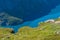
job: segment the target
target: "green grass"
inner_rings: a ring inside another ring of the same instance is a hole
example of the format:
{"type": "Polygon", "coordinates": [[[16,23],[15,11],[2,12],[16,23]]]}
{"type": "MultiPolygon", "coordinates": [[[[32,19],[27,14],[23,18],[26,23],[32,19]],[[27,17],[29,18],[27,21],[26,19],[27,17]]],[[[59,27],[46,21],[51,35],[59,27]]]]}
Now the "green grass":
{"type": "MultiPolygon", "coordinates": [[[[12,29],[3,28],[1,29],[0,27],[0,40],[3,40],[4,37],[4,40],[60,40],[60,24],[58,24],[50,22],[43,22],[39,23],[39,24],[37,28],[32,28],[28,26],[27,26],[20,28],[16,34],[13,34],[11,33],[12,29]],[[7,30],[6,31],[6,29],[7,29],[7,30]]],[[[57,19],[56,21],[58,21],[57,19]]],[[[59,20],[60,20],[60,19],[59,18],[59,20]]]]}

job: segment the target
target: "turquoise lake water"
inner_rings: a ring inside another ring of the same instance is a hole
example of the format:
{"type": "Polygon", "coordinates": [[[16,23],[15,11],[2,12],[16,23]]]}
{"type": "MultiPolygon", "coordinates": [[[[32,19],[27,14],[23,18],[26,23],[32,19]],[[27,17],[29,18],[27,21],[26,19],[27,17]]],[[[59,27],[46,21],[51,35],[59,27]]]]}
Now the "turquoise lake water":
{"type": "Polygon", "coordinates": [[[24,22],[23,24],[16,26],[13,27],[16,32],[20,27],[25,26],[29,26],[33,28],[38,26],[38,23],[41,22],[45,21],[49,19],[54,19],[60,17],[60,5],[56,6],[56,8],[52,9],[50,13],[48,13],[50,14],[45,16],[32,21],[24,22]]]}
{"type": "Polygon", "coordinates": [[[29,21],[25,22],[22,24],[15,26],[5,26],[5,28],[13,28],[15,32],[17,32],[19,28],[23,27],[24,26],[29,26],[33,28],[38,26],[38,23],[41,22],[45,21],[49,19],[54,19],[60,17],[60,5],[59,5],[57,6],[55,7],[57,8],[52,9],[50,13],[47,15],[43,17],[41,17],[32,21],[29,21]]]}
{"type": "Polygon", "coordinates": [[[37,27],[39,22],[41,22],[45,21],[49,19],[54,19],[60,17],[60,12],[55,14],[49,15],[47,15],[41,18],[34,20],[35,21],[26,22],[20,25],[14,26],[8,26],[10,27],[6,26],[5,28],[13,28],[15,32],[17,32],[19,28],[23,27],[24,26],[29,26],[33,28],[37,27]]]}

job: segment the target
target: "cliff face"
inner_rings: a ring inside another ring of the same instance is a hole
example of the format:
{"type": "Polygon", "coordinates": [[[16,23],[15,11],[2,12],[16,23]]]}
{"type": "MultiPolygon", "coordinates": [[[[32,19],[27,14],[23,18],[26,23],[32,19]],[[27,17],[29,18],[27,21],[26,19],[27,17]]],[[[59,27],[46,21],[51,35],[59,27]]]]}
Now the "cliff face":
{"type": "Polygon", "coordinates": [[[46,15],[49,14],[50,10],[52,9],[59,4],[60,4],[60,0],[0,0],[0,11],[3,12],[4,11],[10,14],[11,15],[24,19],[26,21],[28,21],[36,19],[46,15]]]}

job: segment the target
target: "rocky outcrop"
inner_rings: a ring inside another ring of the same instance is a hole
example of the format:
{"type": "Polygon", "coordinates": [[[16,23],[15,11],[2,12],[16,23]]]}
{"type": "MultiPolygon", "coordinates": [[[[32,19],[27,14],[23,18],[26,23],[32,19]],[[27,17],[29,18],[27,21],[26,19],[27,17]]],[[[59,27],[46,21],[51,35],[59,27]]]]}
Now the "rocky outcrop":
{"type": "Polygon", "coordinates": [[[2,13],[0,13],[0,25],[3,26],[8,26],[17,25],[23,22],[23,20],[19,18],[12,16],[11,16],[8,14],[4,12],[2,13]]]}

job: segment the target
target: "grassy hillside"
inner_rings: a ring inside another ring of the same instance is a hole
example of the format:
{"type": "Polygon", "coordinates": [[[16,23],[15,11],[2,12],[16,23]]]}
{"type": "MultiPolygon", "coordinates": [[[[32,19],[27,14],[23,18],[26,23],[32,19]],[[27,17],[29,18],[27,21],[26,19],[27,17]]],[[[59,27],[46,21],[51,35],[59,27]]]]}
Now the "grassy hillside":
{"type": "Polygon", "coordinates": [[[16,32],[15,34],[11,32],[14,30],[7,28],[0,28],[0,40],[60,40],[60,23],[56,23],[59,21],[60,21],[60,19],[55,19],[55,21],[53,23],[52,21],[44,22],[39,23],[38,27],[34,28],[28,27],[30,26],[25,26],[19,29],[17,33],[16,32]]]}

